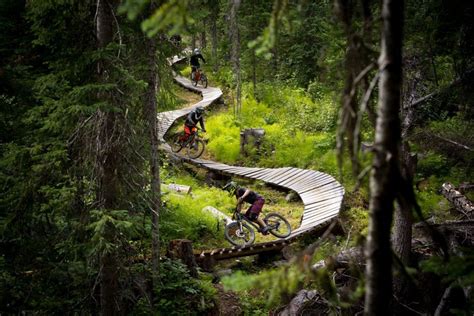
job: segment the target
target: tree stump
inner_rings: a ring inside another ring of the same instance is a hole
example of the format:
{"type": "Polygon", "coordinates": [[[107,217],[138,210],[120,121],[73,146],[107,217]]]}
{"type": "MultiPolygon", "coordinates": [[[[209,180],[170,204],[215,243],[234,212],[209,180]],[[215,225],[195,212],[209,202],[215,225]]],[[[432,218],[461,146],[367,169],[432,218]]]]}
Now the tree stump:
{"type": "Polygon", "coordinates": [[[193,250],[192,243],[190,240],[182,239],[173,240],[169,243],[167,251],[167,257],[174,259],[179,259],[187,266],[192,277],[198,277],[197,266],[193,250]]]}
{"type": "Polygon", "coordinates": [[[260,150],[260,147],[263,137],[265,134],[265,130],[261,128],[253,128],[251,129],[247,129],[243,130],[240,134],[240,150],[241,154],[246,156],[247,154],[247,150],[245,149],[246,145],[250,144],[250,143],[255,147],[257,148],[257,152],[261,151],[260,150]],[[250,141],[253,140],[252,142],[250,141]]]}

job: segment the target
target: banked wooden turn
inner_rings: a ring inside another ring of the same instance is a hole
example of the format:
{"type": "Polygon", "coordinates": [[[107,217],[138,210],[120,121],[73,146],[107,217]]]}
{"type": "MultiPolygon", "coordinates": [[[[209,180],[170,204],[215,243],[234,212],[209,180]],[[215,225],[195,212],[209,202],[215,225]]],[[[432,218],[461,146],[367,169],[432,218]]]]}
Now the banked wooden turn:
{"type": "MultiPolygon", "coordinates": [[[[228,165],[204,159],[192,159],[173,153],[169,145],[165,142],[164,137],[175,121],[185,116],[192,110],[198,106],[207,107],[217,100],[222,96],[222,92],[219,88],[209,87],[205,89],[198,86],[194,87],[189,80],[180,76],[175,76],[175,81],[184,88],[199,93],[202,97],[201,101],[188,108],[158,113],[158,134],[163,147],[169,154],[173,155],[186,162],[211,170],[230,175],[251,179],[260,180],[270,184],[290,189],[296,192],[300,197],[304,205],[304,210],[299,227],[293,230],[290,236],[285,239],[251,245],[244,247],[235,247],[206,250],[195,255],[199,263],[210,259],[217,260],[250,255],[280,249],[299,238],[305,233],[319,231],[330,224],[338,215],[344,194],[344,187],[331,176],[321,172],[290,167],[274,168],[242,167],[228,165]]],[[[175,57],[169,62],[173,64],[182,61],[183,57],[175,57]]]]}

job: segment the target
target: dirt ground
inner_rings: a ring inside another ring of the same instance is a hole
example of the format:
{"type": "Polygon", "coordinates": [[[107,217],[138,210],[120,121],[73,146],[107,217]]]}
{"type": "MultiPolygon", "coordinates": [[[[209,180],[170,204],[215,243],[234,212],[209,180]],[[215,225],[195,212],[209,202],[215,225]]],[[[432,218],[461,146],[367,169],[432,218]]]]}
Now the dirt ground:
{"type": "Polygon", "coordinates": [[[238,296],[234,293],[230,291],[228,292],[224,291],[222,284],[215,284],[214,286],[218,292],[218,315],[230,315],[234,316],[243,315],[243,312],[240,306],[238,296]]]}

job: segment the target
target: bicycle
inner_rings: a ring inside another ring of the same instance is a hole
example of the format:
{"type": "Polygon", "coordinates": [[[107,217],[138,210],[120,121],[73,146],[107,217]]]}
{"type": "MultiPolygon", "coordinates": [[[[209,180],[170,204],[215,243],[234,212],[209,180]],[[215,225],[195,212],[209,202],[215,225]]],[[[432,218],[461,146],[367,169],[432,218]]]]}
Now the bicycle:
{"type": "Polygon", "coordinates": [[[191,73],[191,81],[194,86],[198,86],[197,85],[200,80],[202,86],[205,88],[207,88],[208,84],[208,80],[206,75],[205,74],[200,68],[196,68],[196,71],[193,73],[191,73]]]}
{"type": "Polygon", "coordinates": [[[187,137],[184,131],[179,132],[174,135],[171,140],[171,150],[176,153],[180,152],[184,148],[186,148],[186,153],[189,158],[194,159],[198,158],[203,154],[205,147],[205,143],[203,139],[199,135],[200,130],[196,128],[196,131],[187,137]]]}
{"type": "MultiPolygon", "coordinates": [[[[224,232],[225,238],[233,245],[241,247],[251,245],[255,242],[255,230],[262,233],[259,225],[249,219],[235,208],[233,216],[234,221],[226,225],[224,232]]],[[[279,214],[275,213],[268,213],[263,220],[269,228],[268,232],[277,237],[282,238],[288,237],[291,233],[291,226],[285,218],[279,214]]]]}

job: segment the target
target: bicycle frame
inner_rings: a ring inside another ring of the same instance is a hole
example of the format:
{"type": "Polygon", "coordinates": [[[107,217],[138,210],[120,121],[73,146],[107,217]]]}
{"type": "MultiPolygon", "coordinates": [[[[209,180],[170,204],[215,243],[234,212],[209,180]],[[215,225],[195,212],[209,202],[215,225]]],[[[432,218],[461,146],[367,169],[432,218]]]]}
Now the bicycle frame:
{"type": "Polygon", "coordinates": [[[256,223],[247,218],[245,215],[240,212],[236,210],[235,212],[234,210],[234,217],[239,224],[239,228],[242,229],[242,222],[243,220],[250,224],[251,226],[257,230],[257,232],[260,232],[260,226],[256,223]]]}
{"type": "Polygon", "coordinates": [[[200,129],[198,127],[195,133],[190,134],[190,135],[187,140],[183,143],[182,147],[184,148],[188,146],[193,143],[196,138],[199,138],[199,133],[200,129]]]}

